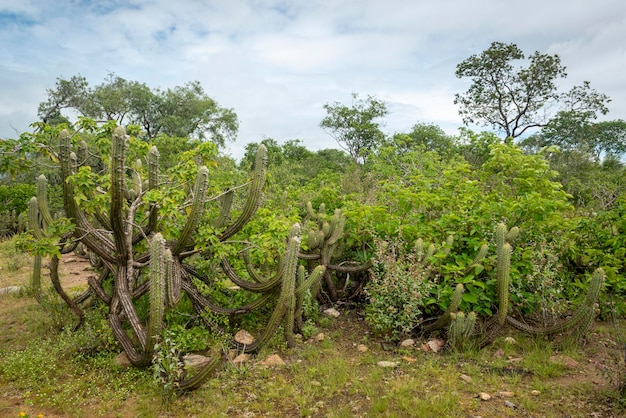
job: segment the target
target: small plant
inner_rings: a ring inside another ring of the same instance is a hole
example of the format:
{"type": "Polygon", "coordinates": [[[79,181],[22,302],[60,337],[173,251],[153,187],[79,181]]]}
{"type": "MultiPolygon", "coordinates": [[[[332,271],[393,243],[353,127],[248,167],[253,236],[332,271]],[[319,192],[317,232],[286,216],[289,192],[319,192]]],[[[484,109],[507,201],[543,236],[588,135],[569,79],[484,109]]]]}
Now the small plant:
{"type": "Polygon", "coordinates": [[[180,390],[180,385],[185,376],[185,367],[181,351],[175,343],[173,333],[167,329],[160,338],[158,338],[154,348],[154,357],[152,365],[153,373],[153,379],[160,389],[162,397],[162,401],[164,405],[169,405],[180,390]]]}
{"type": "Polygon", "coordinates": [[[415,252],[404,251],[401,240],[391,241],[376,240],[375,246],[377,249],[373,259],[374,265],[372,277],[365,289],[369,302],[366,308],[366,320],[376,331],[382,334],[390,334],[396,339],[403,335],[409,335],[422,317],[424,300],[436,286],[434,282],[428,279],[428,270],[418,261],[419,253],[415,252]]]}

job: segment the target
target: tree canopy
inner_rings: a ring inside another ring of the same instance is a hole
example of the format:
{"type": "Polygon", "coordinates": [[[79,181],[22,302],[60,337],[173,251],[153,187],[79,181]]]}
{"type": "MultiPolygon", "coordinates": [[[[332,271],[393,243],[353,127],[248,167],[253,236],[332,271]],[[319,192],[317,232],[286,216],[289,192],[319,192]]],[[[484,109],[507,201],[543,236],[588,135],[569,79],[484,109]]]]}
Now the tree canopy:
{"type": "Polygon", "coordinates": [[[507,137],[515,138],[525,133],[528,129],[546,126],[554,115],[551,110],[575,112],[584,115],[588,118],[600,113],[604,114],[608,112],[606,105],[609,101],[609,97],[592,89],[587,82],[564,93],[558,91],[557,80],[568,77],[558,55],[543,54],[537,51],[528,57],[527,65],[516,65],[527,58],[518,45],[511,43],[493,42],[489,48],[477,55],[472,55],[457,65],[456,74],[457,78],[471,78],[471,85],[465,93],[455,95],[455,104],[460,105],[459,113],[466,124],[475,123],[502,131],[507,137]]]}
{"type": "Polygon", "coordinates": [[[211,141],[222,147],[226,140],[234,139],[238,129],[237,116],[233,109],[223,108],[212,98],[207,95],[199,82],[195,81],[163,90],[150,88],[144,83],[130,81],[110,73],[103,83],[90,87],[85,77],[78,75],[66,80],[58,77],[55,87],[47,89],[47,100],[39,104],[38,115],[44,123],[55,124],[68,121],[62,112],[67,111],[102,122],[112,120],[121,125],[140,125],[149,140],[161,134],[176,137],[187,137],[211,141]]]}
{"type": "Polygon", "coordinates": [[[388,111],[385,103],[371,96],[361,100],[357,93],[352,94],[353,101],[352,106],[347,106],[337,102],[323,105],[328,115],[320,121],[320,126],[330,134],[343,149],[347,151],[355,162],[361,162],[384,140],[384,134],[375,120],[387,115],[388,111]]]}

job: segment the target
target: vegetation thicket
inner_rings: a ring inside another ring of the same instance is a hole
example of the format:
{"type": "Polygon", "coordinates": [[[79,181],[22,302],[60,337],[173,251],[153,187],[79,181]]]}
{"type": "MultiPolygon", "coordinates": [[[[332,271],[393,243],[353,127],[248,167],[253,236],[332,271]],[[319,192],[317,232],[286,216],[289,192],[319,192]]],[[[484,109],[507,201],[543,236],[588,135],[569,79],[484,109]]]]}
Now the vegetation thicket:
{"type": "Polygon", "coordinates": [[[458,64],[456,76],[472,80],[467,92],[455,95],[465,123],[492,127],[497,132],[476,132],[464,126],[455,137],[435,125],[418,121],[410,132],[385,136],[376,120],[388,114],[385,103],[369,95],[365,100],[354,94],[351,107],[335,102],[324,107],[328,115],[319,124],[346,150],[310,150],[297,138],[281,144],[270,138],[248,145],[239,163],[218,151],[237,131],[236,115],[207,96],[197,82],[162,92],[112,75],[92,89],[81,75],[58,81],[38,110],[42,121],[33,124],[34,132],[0,142],[2,236],[18,234],[17,245],[36,257],[29,291],[49,309],[57,303],[41,284],[42,258],[50,257],[49,274],[54,288],[75,315],[74,328],[105,319],[111,332],[108,346],[123,350],[133,365],[154,368],[160,383],[171,390],[196,389],[216,366],[227,347],[243,353],[260,350],[280,330],[289,348],[297,345],[295,334],[310,336],[320,305],[353,304],[379,336],[393,343],[412,336],[442,335],[458,353],[492,343],[507,327],[564,341],[584,342],[594,318],[622,318],[626,312],[626,190],[623,186],[626,122],[595,120],[608,112],[609,97],[592,89],[588,82],[559,93],[556,81],[567,76],[558,56],[536,52],[527,59],[517,45],[494,42],[487,50],[458,64]],[[97,272],[84,292],[72,294],[61,287],[58,270],[59,256],[74,250],[90,258],[97,272]],[[212,358],[195,374],[184,373],[183,353],[210,350],[212,358]],[[246,343],[231,336],[243,328],[258,336],[246,343]],[[61,114],[67,108],[80,114],[74,124],[61,114]],[[22,232],[27,216],[31,232],[22,232]]]}

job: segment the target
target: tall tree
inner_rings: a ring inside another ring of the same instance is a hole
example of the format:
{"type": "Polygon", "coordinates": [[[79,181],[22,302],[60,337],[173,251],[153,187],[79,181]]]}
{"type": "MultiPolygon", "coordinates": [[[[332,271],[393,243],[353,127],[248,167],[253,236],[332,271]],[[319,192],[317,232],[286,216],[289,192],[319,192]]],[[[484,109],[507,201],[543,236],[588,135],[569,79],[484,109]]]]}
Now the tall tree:
{"type": "Polygon", "coordinates": [[[384,133],[380,130],[379,125],[375,120],[388,115],[386,104],[370,95],[365,99],[360,99],[357,93],[352,93],[353,102],[351,107],[337,102],[323,105],[328,115],[320,121],[320,126],[332,136],[343,149],[347,151],[356,163],[362,163],[367,157],[384,139],[384,133]]]}
{"type": "Polygon", "coordinates": [[[550,110],[556,106],[557,110],[598,113],[606,114],[609,97],[590,88],[588,82],[565,93],[559,93],[556,81],[567,76],[559,56],[536,52],[529,56],[526,67],[515,63],[527,59],[522,50],[512,43],[493,42],[489,48],[478,55],[473,55],[457,65],[456,74],[458,78],[470,78],[472,83],[465,93],[455,95],[455,104],[460,105],[459,113],[466,124],[476,123],[502,131],[508,138],[517,138],[529,129],[545,126],[554,114],[550,110]]]}
{"type": "Polygon", "coordinates": [[[150,139],[162,134],[174,137],[187,137],[203,140],[207,139],[222,147],[226,140],[234,139],[238,128],[238,122],[236,114],[233,110],[219,106],[217,102],[206,94],[198,81],[189,82],[184,85],[164,90],[151,90],[146,84],[127,80],[110,73],[103,83],[91,88],[85,78],[79,75],[66,80],[59,78],[54,88],[47,90],[48,99],[39,105],[39,115],[42,121],[48,123],[67,120],[62,114],[62,110],[72,110],[80,115],[100,121],[116,120],[120,125],[136,124],[142,127],[146,137],[150,139]]]}

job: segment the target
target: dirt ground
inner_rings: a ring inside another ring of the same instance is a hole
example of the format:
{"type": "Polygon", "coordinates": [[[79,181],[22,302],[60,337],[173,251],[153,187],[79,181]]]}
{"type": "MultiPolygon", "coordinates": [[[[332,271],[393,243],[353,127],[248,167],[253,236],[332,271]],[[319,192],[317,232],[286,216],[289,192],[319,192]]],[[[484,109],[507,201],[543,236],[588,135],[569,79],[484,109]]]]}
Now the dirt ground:
{"type": "MultiPolygon", "coordinates": [[[[587,383],[599,393],[607,390],[611,384],[603,371],[607,366],[607,359],[616,352],[619,344],[615,340],[611,323],[597,323],[593,331],[589,335],[581,356],[574,360],[566,355],[553,359],[563,365],[566,371],[563,375],[550,379],[551,384],[558,388],[579,387],[581,383],[587,383]]],[[[87,259],[72,254],[62,256],[59,271],[63,287],[70,292],[77,292],[87,287],[87,277],[95,274],[87,259]]],[[[0,297],[0,324],[11,329],[9,333],[0,332],[0,346],[10,345],[9,337],[25,325],[10,316],[20,305],[25,306],[32,304],[32,300],[25,298],[11,298],[11,307],[5,301],[6,295],[0,297]]],[[[362,318],[353,317],[336,321],[337,333],[346,336],[337,343],[345,345],[345,352],[355,351],[354,337],[369,332],[362,318]]],[[[605,417],[615,416],[611,407],[599,399],[595,401],[588,397],[579,401],[572,394],[561,401],[570,404],[580,401],[580,410],[586,412],[578,416],[605,417]]],[[[19,274],[7,275],[5,271],[0,270],[0,288],[11,286],[27,286],[30,267],[28,262],[25,267],[21,269],[19,274]]],[[[2,411],[13,411],[23,405],[24,399],[22,394],[12,391],[0,391],[0,417],[2,411]]],[[[504,354],[494,347],[487,347],[493,357],[498,358],[504,354]]],[[[489,410],[489,404],[485,403],[480,416],[495,416],[489,410]]],[[[512,358],[507,360],[514,369],[516,359],[512,358]]],[[[49,278],[44,274],[44,286],[49,285],[49,278]]],[[[54,417],[54,414],[46,414],[45,417],[54,417]]],[[[547,412],[552,407],[546,404],[547,412]]],[[[517,416],[526,416],[520,412],[517,416]]]]}

